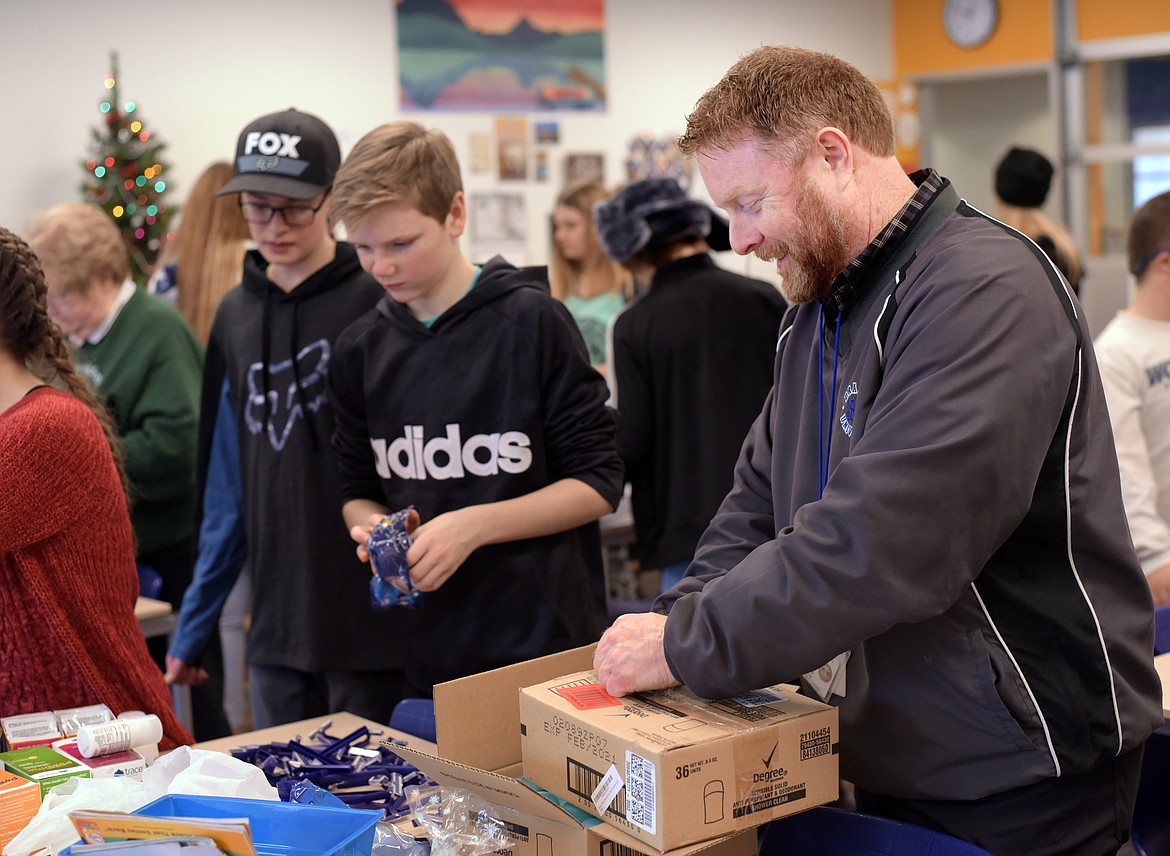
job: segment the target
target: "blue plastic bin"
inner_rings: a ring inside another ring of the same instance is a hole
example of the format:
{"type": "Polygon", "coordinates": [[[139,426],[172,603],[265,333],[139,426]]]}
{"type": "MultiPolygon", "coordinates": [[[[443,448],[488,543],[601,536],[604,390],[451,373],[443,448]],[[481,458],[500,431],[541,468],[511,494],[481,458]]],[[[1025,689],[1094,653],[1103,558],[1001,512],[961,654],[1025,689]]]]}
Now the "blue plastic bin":
{"type": "Polygon", "coordinates": [[[253,837],[258,853],[264,856],[371,856],[376,822],[383,817],[383,812],[236,798],[182,795],[166,795],[138,809],[135,814],[157,816],[223,818],[249,817],[253,837]]]}

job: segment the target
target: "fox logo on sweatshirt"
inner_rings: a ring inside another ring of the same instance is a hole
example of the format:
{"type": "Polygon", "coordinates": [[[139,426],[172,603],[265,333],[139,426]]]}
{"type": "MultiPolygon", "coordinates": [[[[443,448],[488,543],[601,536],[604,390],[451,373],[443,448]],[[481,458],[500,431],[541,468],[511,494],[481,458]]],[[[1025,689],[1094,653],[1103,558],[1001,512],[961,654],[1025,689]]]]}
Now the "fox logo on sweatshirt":
{"type": "Polygon", "coordinates": [[[517,474],[527,471],[532,463],[531,440],[527,434],[517,431],[474,434],[463,442],[460,424],[450,423],[445,426],[447,435],[426,440],[422,425],[406,425],[402,436],[389,441],[382,438],[371,438],[377,472],[382,478],[423,479],[431,478],[441,480],[470,476],[489,477],[500,473],[517,474]]]}
{"type": "Polygon", "coordinates": [[[297,388],[297,376],[291,359],[267,365],[268,389],[266,396],[264,379],[265,365],[259,361],[251,364],[247,371],[245,411],[244,416],[249,433],[258,434],[266,431],[268,439],[274,450],[280,453],[287,444],[297,422],[307,418],[302,403],[312,412],[318,411],[327,402],[326,383],[331,353],[330,343],[324,338],[301,348],[296,357],[300,378],[301,393],[297,388]]]}

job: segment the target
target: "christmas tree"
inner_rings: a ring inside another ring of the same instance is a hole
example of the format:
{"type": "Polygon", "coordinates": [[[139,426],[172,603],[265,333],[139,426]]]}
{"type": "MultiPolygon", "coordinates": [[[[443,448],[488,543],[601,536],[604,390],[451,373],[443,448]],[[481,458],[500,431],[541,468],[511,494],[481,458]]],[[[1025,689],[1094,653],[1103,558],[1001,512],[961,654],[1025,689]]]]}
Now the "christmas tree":
{"type": "Polygon", "coordinates": [[[103,117],[101,125],[91,130],[90,156],[85,162],[86,176],[81,188],[84,200],[97,204],[109,214],[122,231],[129,253],[133,279],[142,286],[146,283],[167,237],[173,211],[164,200],[167,187],[161,153],[165,146],[145,125],[138,115],[137,105],[132,101],[122,102],[119,96],[117,53],[111,53],[111,71],[105,78],[106,98],[98,105],[103,117]]]}

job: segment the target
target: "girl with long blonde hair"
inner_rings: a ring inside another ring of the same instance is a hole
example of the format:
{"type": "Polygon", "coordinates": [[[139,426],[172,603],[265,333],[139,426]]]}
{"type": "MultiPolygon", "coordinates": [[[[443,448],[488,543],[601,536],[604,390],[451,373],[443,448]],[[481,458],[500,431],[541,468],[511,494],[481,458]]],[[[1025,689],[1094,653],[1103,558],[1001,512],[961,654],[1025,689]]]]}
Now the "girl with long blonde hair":
{"type": "Polygon", "coordinates": [[[173,302],[205,346],[216,310],[224,294],[241,280],[244,254],[249,245],[250,235],[247,225],[240,212],[235,195],[217,196],[218,192],[234,175],[231,164],[218,160],[207,167],[194,184],[182,209],[181,219],[172,239],[165,250],[160,272],[151,283],[150,291],[173,302]]]}
{"type": "Polygon", "coordinates": [[[630,274],[619,264],[608,257],[598,241],[594,232],[593,207],[608,198],[609,192],[596,180],[571,184],[558,196],[553,216],[553,239],[549,277],[552,295],[564,303],[576,321],[588,348],[590,362],[603,374],[606,360],[606,333],[609,322],[624,304],[632,284],[630,274]]]}

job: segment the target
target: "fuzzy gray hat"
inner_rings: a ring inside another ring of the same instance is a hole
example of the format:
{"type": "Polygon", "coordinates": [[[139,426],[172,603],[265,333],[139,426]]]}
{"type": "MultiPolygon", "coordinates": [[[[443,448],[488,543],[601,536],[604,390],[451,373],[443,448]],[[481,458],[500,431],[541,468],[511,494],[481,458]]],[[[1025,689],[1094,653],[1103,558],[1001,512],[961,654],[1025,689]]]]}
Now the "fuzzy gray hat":
{"type": "Polygon", "coordinates": [[[674,178],[645,178],[629,184],[605,201],[598,203],[593,210],[594,224],[598,239],[608,255],[618,262],[625,262],[649,245],[664,246],[682,240],[707,237],[712,231],[713,212],[704,204],[690,199],[674,178]]]}

